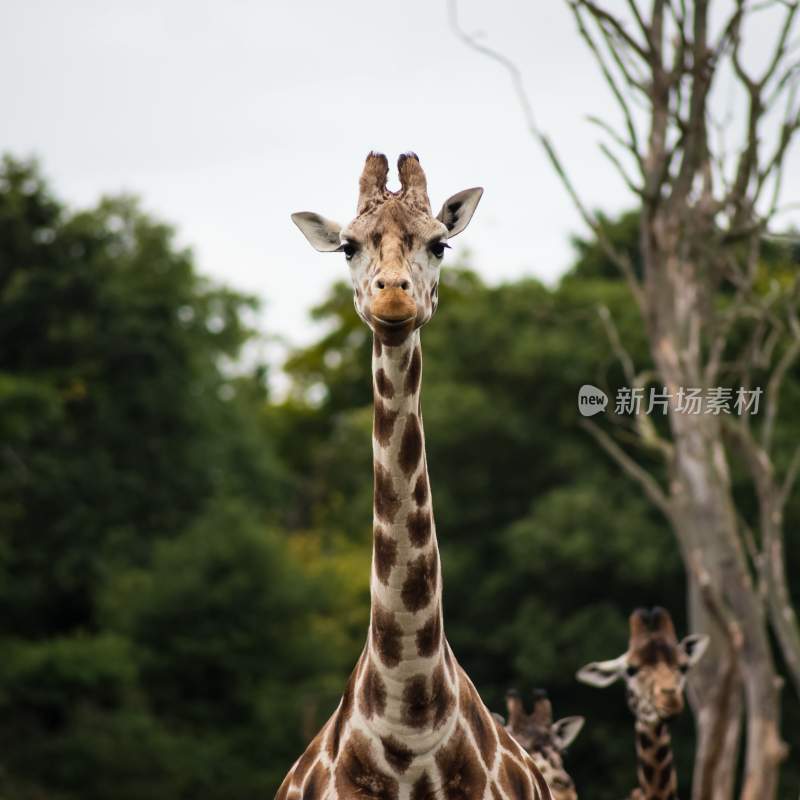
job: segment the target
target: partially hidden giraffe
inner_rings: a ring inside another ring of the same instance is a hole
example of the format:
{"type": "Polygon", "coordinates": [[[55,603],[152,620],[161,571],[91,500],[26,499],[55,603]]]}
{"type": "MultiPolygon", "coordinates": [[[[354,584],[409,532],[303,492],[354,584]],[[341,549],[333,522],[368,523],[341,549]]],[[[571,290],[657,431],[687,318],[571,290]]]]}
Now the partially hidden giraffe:
{"type": "Polygon", "coordinates": [[[568,716],[554,722],[552,705],[544,689],[536,689],[533,693],[533,710],[528,714],[521,695],[515,688],[506,692],[507,722],[499,715],[495,715],[510,733],[530,755],[548,783],[554,800],[577,800],[578,796],[574,782],[564,767],[563,759],[567,749],[579,734],[586,720],[581,716],[568,716]]]}
{"type": "Polygon", "coordinates": [[[451,651],[443,631],[441,573],[429,485],[420,404],[421,370],[420,330],[437,309],[440,268],[448,240],[467,227],[483,191],[479,188],[466,189],[449,198],[436,218],[431,212],[425,175],[415,153],[399,156],[400,191],[387,190],[388,162],[383,154],[369,153],[360,178],[357,217],[344,227],[311,212],[295,213],[291,218],[318,251],[343,253],[350,269],[356,312],[372,331],[373,437],[374,506],[370,620],[366,644],[335,712],[291,769],[277,792],[278,800],[548,800],[551,796],[543,777],[523,748],[495,721],[451,651]]]}
{"type": "Polygon", "coordinates": [[[661,607],[634,610],[629,619],[629,645],[627,651],[616,659],[588,664],[577,673],[578,680],[597,687],[605,687],[621,678],[625,681],[628,704],[635,718],[638,787],[630,796],[631,800],[677,800],[677,781],[668,722],[683,710],[686,673],[704,654],[709,640],[706,635],[689,635],[679,642],[670,614],[661,607]]]}

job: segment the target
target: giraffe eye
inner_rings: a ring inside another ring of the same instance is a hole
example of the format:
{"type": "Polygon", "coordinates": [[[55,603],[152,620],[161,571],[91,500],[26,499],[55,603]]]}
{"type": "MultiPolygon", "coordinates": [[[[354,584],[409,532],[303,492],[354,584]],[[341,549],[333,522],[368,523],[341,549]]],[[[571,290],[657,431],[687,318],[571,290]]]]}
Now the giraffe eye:
{"type": "Polygon", "coordinates": [[[689,668],[688,664],[682,664],[678,666],[681,673],[685,674],[687,673],[689,668]]]}
{"type": "Polygon", "coordinates": [[[638,673],[639,669],[638,667],[633,665],[629,665],[626,669],[626,674],[631,677],[632,677],[638,673]]]}
{"type": "Polygon", "coordinates": [[[354,255],[357,251],[357,246],[352,242],[346,241],[340,246],[340,250],[344,253],[346,260],[351,260],[354,255]]]}
{"type": "Polygon", "coordinates": [[[436,241],[429,244],[429,249],[435,258],[439,259],[443,257],[445,249],[450,247],[447,243],[440,241],[436,241]]]}

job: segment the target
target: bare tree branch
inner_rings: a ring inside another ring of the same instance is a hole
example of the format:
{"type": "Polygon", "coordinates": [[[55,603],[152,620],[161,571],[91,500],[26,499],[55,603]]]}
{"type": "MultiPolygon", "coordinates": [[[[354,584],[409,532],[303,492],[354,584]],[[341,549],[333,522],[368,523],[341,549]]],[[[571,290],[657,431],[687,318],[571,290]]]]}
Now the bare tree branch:
{"type": "Polygon", "coordinates": [[[602,448],[618,465],[626,474],[637,482],[651,501],[668,519],[672,519],[673,512],[667,495],[652,476],[633,459],[619,447],[615,441],[598,426],[590,420],[582,420],[581,424],[592,436],[602,448]]]}
{"type": "Polygon", "coordinates": [[[800,63],[792,63],[799,0],[734,0],[718,34],[710,32],[708,0],[631,0],[615,4],[602,0],[564,0],[623,117],[618,133],[602,120],[592,119],[611,139],[602,149],[640,204],[639,229],[640,262],[616,251],[603,223],[582,204],[551,142],[537,126],[516,64],[458,28],[455,0],[450,0],[453,29],[469,46],[503,65],[510,75],[530,129],[602,249],[629,283],[645,326],[655,373],[636,371],[608,312],[600,312],[609,341],[631,388],[663,385],[673,397],[680,387],[726,385],[738,375],[743,390],[769,373],[764,416],[757,421],[744,414],[736,420],[669,410],[669,435],[642,413],[611,436],[591,420],[581,422],[597,443],[670,521],[693,579],[692,622],[712,637],[718,662],[707,662],[695,676],[704,689],[697,693],[699,742],[694,800],[732,797],[738,764],[739,700],[730,705],[725,695],[740,688],[748,725],[741,800],[774,800],[784,748],[780,735],[779,680],[772,656],[771,626],[796,685],[800,688],[800,630],[790,602],[783,553],[783,510],[800,473],[800,446],[794,451],[784,475],[776,475],[773,448],[777,438],[780,386],[800,357],[800,329],[796,298],[790,298],[788,323],[778,314],[789,294],[783,281],[764,282],[763,241],[779,206],[787,154],[800,129],[800,63]],[[771,9],[781,18],[764,66],[756,74],[744,62],[745,27],[754,14],[771,9]],[[758,500],[758,525],[755,533],[738,510],[730,476],[731,441],[722,435],[729,428],[741,450],[758,500]],[[728,67],[736,97],[746,100],[742,124],[731,116],[720,124],[711,119],[711,96],[728,67]],[[665,485],[625,450],[629,443],[658,452],[667,464],[669,483],[665,485]],[[742,136],[729,165],[723,139],[727,129],[742,136]],[[781,110],[775,140],[769,127],[781,110]]]}
{"type": "Polygon", "coordinates": [[[793,489],[800,467],[800,445],[794,451],[782,483],[779,496],[779,505],[784,508],[793,489]]]}
{"type": "Polygon", "coordinates": [[[606,25],[616,33],[622,41],[629,45],[632,50],[644,60],[647,61],[649,57],[649,50],[636,41],[625,29],[621,22],[615,17],[590,0],[580,0],[581,4],[587,8],[596,18],[606,25]]]}
{"type": "Polygon", "coordinates": [[[636,378],[636,372],[633,361],[630,355],[623,345],[609,308],[605,304],[598,307],[597,312],[606,332],[607,337],[614,353],[622,366],[626,380],[630,386],[634,385],[636,378]]]}
{"type": "Polygon", "coordinates": [[[644,301],[641,286],[636,276],[631,262],[627,255],[618,251],[609,240],[602,226],[581,200],[549,138],[541,130],[536,122],[532,107],[528,98],[520,70],[512,60],[491,48],[481,43],[463,31],[459,24],[457,10],[457,0],[450,0],[449,5],[451,26],[458,37],[471,48],[502,65],[509,75],[530,132],[543,148],[551,164],[584,221],[594,232],[604,251],[625,277],[638,306],[642,309],[644,301]]]}
{"type": "Polygon", "coordinates": [[[765,419],[762,429],[761,442],[762,449],[768,454],[771,450],[774,427],[778,412],[780,392],[783,381],[787,372],[800,354],[800,339],[793,339],[786,348],[779,360],[769,379],[766,392],[765,419]]]}
{"type": "MultiPolygon", "coordinates": [[[[628,105],[603,56],[584,24],[578,5],[574,2],[569,3],[580,34],[593,54],[618,104],[622,111],[629,139],[626,146],[635,156],[640,171],[644,168],[639,151],[639,142],[635,124],[628,105]]],[[[630,84],[639,87],[638,83],[629,78],[626,71],[624,75],[630,84]]]]}

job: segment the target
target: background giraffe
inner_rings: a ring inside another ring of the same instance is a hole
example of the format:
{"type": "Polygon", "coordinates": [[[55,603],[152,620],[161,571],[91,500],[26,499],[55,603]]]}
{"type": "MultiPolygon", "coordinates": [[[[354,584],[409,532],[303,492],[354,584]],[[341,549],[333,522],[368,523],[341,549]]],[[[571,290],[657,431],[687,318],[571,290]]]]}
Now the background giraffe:
{"type": "Polygon", "coordinates": [[[555,800],[577,800],[577,793],[574,782],[564,767],[563,760],[566,750],[580,732],[585,721],[583,716],[571,716],[553,721],[552,705],[544,690],[538,689],[533,692],[533,711],[527,714],[521,694],[512,688],[506,695],[508,723],[499,715],[495,715],[505,728],[523,747],[531,756],[545,778],[555,800]]]}
{"type": "Polygon", "coordinates": [[[677,779],[672,752],[668,721],[682,711],[684,703],[683,692],[688,670],[701,659],[709,642],[706,635],[690,635],[678,642],[671,617],[665,609],[657,607],[650,610],[637,608],[629,618],[630,636],[628,650],[616,659],[588,664],[578,672],[577,679],[592,686],[605,687],[621,678],[625,681],[628,704],[635,717],[635,735],[638,764],[637,771],[639,787],[631,796],[636,800],[677,800],[677,779]]]}
{"type": "Polygon", "coordinates": [[[370,153],[362,172],[356,218],[345,227],[307,211],[291,216],[316,250],[343,253],[350,267],[356,312],[374,333],[372,364],[374,403],[373,452],[374,478],[374,522],[370,625],[366,646],[334,714],[290,771],[278,792],[278,800],[312,800],[323,797],[428,800],[435,798],[544,800],[552,795],[531,758],[488,712],[466,674],[458,665],[443,634],[440,569],[420,412],[421,356],[419,330],[437,310],[440,266],[448,239],[465,229],[483,192],[478,188],[465,190],[448,199],[437,217],[432,216],[424,173],[415,154],[401,155],[398,165],[401,187],[398,193],[387,190],[388,163],[384,155],[370,153]]]}

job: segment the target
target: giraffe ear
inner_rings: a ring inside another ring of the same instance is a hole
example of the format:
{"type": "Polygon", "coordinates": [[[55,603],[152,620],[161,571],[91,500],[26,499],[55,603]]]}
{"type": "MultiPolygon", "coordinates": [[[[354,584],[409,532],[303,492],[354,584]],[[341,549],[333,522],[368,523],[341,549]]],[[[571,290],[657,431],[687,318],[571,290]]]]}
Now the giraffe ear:
{"type": "Polygon", "coordinates": [[[702,634],[687,635],[679,644],[679,647],[684,653],[688,659],[690,667],[700,660],[706,651],[709,643],[709,636],[702,634]]]}
{"type": "Polygon", "coordinates": [[[623,655],[615,659],[599,662],[591,662],[579,670],[576,676],[577,680],[583,683],[600,688],[605,688],[614,682],[622,676],[627,664],[626,654],[623,655]]]}
{"type": "Polygon", "coordinates": [[[580,732],[585,722],[585,718],[581,716],[569,716],[556,721],[551,727],[551,733],[555,747],[560,751],[564,750],[573,742],[580,732]]]}
{"type": "Polygon", "coordinates": [[[482,187],[475,187],[457,193],[445,201],[437,217],[448,229],[448,238],[451,238],[464,230],[470,221],[483,192],[482,187]]]}
{"type": "Polygon", "coordinates": [[[312,246],[320,252],[335,252],[341,248],[340,234],[341,225],[312,212],[298,212],[291,215],[291,219],[301,231],[312,246]]]}

